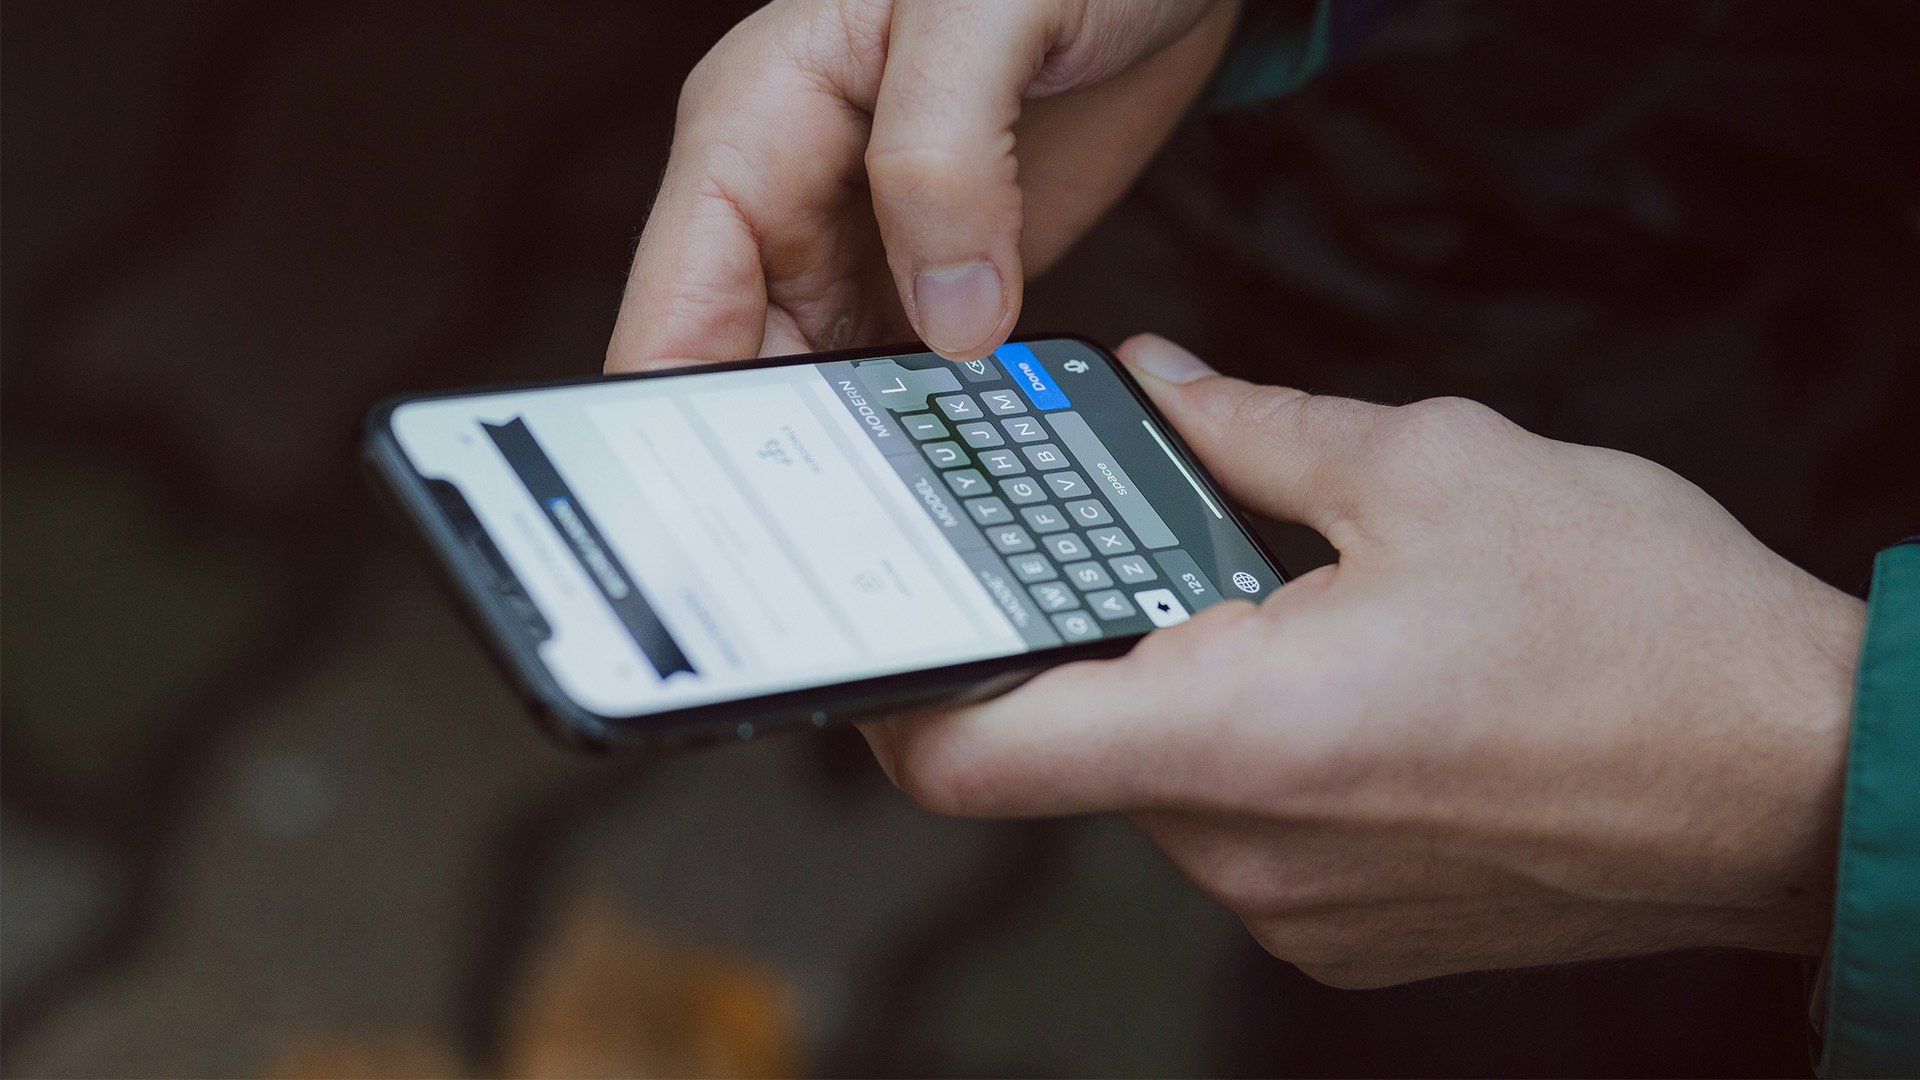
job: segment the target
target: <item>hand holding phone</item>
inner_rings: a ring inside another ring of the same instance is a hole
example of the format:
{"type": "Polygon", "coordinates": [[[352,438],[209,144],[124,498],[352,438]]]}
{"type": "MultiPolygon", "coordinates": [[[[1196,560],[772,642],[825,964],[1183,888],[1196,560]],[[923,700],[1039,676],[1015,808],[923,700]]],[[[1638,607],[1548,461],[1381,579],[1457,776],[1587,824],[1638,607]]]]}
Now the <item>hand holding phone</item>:
{"type": "Polygon", "coordinates": [[[817,355],[558,384],[417,396],[384,404],[368,418],[367,454],[497,657],[552,728],[574,743],[609,746],[748,733],[1003,689],[1053,664],[1122,653],[1143,635],[1231,597],[1262,598],[1284,579],[1120,366],[1103,349],[1076,338],[1050,337],[1010,343],[983,359],[958,364],[911,348],[817,355]]]}
{"type": "Polygon", "coordinates": [[[1709,945],[1819,954],[1829,938],[1835,852],[1864,605],[1772,554],[1701,490],[1660,466],[1624,453],[1539,438],[1475,403],[1450,398],[1389,407],[1222,378],[1170,342],[1140,337],[1121,347],[1146,387],[1230,493],[1253,511],[1314,526],[1338,548],[1339,562],[1299,576],[1262,605],[1220,604],[1112,661],[1059,667],[992,701],[864,725],[891,777],[927,806],[946,813],[1006,817],[1124,811],[1209,893],[1233,909],[1266,948],[1326,983],[1361,988],[1486,968],[1529,966],[1709,945]]]}

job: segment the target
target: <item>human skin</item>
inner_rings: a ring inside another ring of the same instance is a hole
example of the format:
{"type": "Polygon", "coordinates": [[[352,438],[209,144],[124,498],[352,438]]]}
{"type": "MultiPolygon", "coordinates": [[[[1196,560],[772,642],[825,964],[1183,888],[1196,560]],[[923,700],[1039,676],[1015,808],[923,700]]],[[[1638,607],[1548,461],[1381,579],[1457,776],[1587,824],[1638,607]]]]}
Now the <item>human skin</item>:
{"type": "Polygon", "coordinates": [[[609,372],[829,349],[916,336],[952,359],[977,359],[1004,341],[1018,316],[1024,279],[1051,264],[1123,194],[1202,89],[1230,36],[1238,0],[777,0],[737,25],[696,67],[683,88],[669,162],[638,248],[606,359],[609,372]]]}
{"type": "Polygon", "coordinates": [[[991,702],[865,726],[887,773],[918,801],[942,813],[993,817],[1124,811],[1200,886],[1238,914],[1266,949],[1334,986],[1370,987],[1477,969],[1529,966],[1706,945],[1818,954],[1828,929],[1854,666],[1865,606],[1770,553],[1704,492],[1659,465],[1620,452],[1538,438],[1474,402],[1443,398],[1393,408],[1222,378],[1164,339],[1139,336],[1120,350],[1142,384],[1230,495],[1254,512],[1313,526],[1338,549],[1338,561],[1292,580],[1261,603],[1225,602],[1147,638],[1124,658],[1062,666],[991,702]]]}
{"type": "MultiPolygon", "coordinates": [[[[1124,811],[1275,954],[1338,986],[1373,986],[1464,970],[1533,965],[1707,944],[1817,953],[1826,934],[1853,668],[1863,607],[1769,553],[1699,489],[1641,458],[1537,438],[1473,404],[1448,399],[1392,409],[1222,379],[1161,339],[1137,338],[1121,349],[1149,391],[1231,493],[1253,511],[1319,528],[1341,556],[1254,605],[1228,602],[1148,638],[1123,659],[1058,668],[992,703],[864,725],[884,768],[915,798],[940,812],[988,816],[1124,811]]],[[[1051,263],[1122,194],[1194,98],[1221,54],[1235,14],[1230,2],[1132,0],[778,0],[729,33],[687,81],[669,165],[638,250],[606,364],[612,372],[920,337],[951,358],[983,356],[1004,339],[1018,314],[1022,279],[1051,263]]]]}

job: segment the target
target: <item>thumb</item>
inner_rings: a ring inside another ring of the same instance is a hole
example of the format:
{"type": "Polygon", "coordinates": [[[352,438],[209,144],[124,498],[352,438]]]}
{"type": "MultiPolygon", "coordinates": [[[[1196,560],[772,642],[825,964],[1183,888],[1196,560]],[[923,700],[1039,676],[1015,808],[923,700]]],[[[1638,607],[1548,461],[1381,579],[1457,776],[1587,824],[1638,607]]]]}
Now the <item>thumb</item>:
{"type": "Polygon", "coordinates": [[[1191,352],[1159,336],[1144,333],[1126,341],[1117,352],[1202,462],[1236,501],[1259,514],[1309,525],[1339,544],[1338,527],[1357,518],[1365,495],[1363,465],[1371,459],[1370,449],[1392,412],[1389,407],[1281,387],[1260,385],[1218,374],[1191,352]]]}
{"type": "Polygon", "coordinates": [[[1045,54],[1047,4],[900,4],[893,11],[886,67],[875,104],[866,162],[876,219],[905,309],[920,337],[935,350],[953,359],[981,358],[1005,340],[1018,316],[1023,278],[1019,247],[1023,213],[1012,134],[1024,93],[1045,54]]]}

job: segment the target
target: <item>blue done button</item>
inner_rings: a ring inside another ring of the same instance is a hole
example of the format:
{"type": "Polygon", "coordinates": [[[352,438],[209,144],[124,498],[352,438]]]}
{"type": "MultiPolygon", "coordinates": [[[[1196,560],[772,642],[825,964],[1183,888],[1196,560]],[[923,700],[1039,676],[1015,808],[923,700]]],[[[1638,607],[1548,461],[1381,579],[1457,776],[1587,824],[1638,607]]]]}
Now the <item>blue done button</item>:
{"type": "Polygon", "coordinates": [[[1008,343],[995,350],[996,359],[1025,393],[1037,410],[1049,410],[1069,408],[1071,403],[1054,379],[1028,345],[1019,343],[1008,343]]]}

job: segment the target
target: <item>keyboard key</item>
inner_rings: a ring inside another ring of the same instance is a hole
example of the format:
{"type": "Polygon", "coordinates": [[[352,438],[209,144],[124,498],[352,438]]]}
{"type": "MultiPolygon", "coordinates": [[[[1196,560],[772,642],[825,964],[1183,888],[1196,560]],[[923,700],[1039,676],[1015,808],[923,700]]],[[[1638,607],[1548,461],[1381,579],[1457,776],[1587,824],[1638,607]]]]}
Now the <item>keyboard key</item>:
{"type": "Polygon", "coordinates": [[[989,490],[986,478],[976,469],[961,469],[943,473],[944,478],[955,494],[964,497],[978,496],[987,494],[989,490]]]}
{"type": "Polygon", "coordinates": [[[1043,582],[1028,586],[1029,590],[1037,605],[1045,612],[1056,612],[1079,607],[1079,599],[1073,590],[1062,582],[1043,582]]]}
{"type": "Polygon", "coordinates": [[[957,431],[968,446],[977,449],[1004,445],[1005,441],[996,427],[988,422],[983,421],[958,425],[957,431]]]}
{"type": "Polygon", "coordinates": [[[985,358],[963,362],[958,367],[969,382],[995,382],[1001,379],[999,365],[985,358]]]}
{"type": "Polygon", "coordinates": [[[1035,506],[1022,509],[1021,513],[1028,525],[1034,532],[1043,534],[1060,531],[1069,527],[1067,520],[1058,508],[1051,506],[1035,506]]]}
{"type": "Polygon", "coordinates": [[[957,443],[949,441],[926,443],[922,448],[927,457],[935,466],[944,468],[964,464],[966,460],[966,453],[957,443]]]}
{"type": "Polygon", "coordinates": [[[1053,579],[1057,576],[1054,566],[1045,556],[1037,553],[1013,555],[1008,560],[1008,564],[1017,578],[1023,582],[1028,583],[1053,579]]]}
{"type": "Polygon", "coordinates": [[[1084,478],[1077,473],[1068,471],[1045,474],[1043,478],[1056,496],[1063,499],[1076,498],[1089,495],[1091,491],[1084,478]]]}
{"type": "Polygon", "coordinates": [[[1082,612],[1064,612],[1051,615],[1051,621],[1064,639],[1069,642],[1095,639],[1100,636],[1100,629],[1094,619],[1082,612]]]}
{"type": "Polygon", "coordinates": [[[978,420],[984,415],[980,407],[971,397],[963,395],[951,395],[934,398],[935,404],[948,419],[956,421],[978,420]]]}
{"type": "MultiPolygon", "coordinates": [[[[1096,485],[1112,504],[1116,512],[1123,518],[1142,547],[1156,549],[1176,546],[1179,540],[1082,416],[1076,413],[1052,413],[1050,421],[1059,438],[1080,466],[1086,469],[1096,485]]],[[[1184,472],[1185,466],[1175,458],[1169,462],[1184,472]]]]}
{"type": "Polygon", "coordinates": [[[1047,497],[1046,492],[1036,480],[1022,477],[1000,481],[1001,488],[1015,504],[1028,504],[1045,501],[1047,497]]]}
{"type": "Polygon", "coordinates": [[[1063,562],[1073,561],[1088,558],[1091,553],[1079,537],[1071,533],[1062,533],[1044,537],[1043,542],[1046,549],[1056,558],[1063,562]]]}
{"type": "Polygon", "coordinates": [[[1038,445],[1023,447],[1023,451],[1036,470],[1050,470],[1068,467],[1071,463],[1057,445],[1049,443],[1038,445]]]}
{"type": "Polygon", "coordinates": [[[1133,597],[1156,627],[1167,627],[1186,621],[1189,617],[1188,613],[1181,605],[1179,600],[1171,590],[1163,588],[1136,592],[1133,597]]]}
{"type": "Polygon", "coordinates": [[[1019,393],[1013,390],[993,390],[980,393],[980,399],[991,413],[1003,416],[1028,412],[1027,408],[1019,393]]]}
{"type": "Polygon", "coordinates": [[[923,369],[905,369],[892,358],[856,363],[854,373],[871,398],[897,414],[925,409],[927,397],[931,394],[960,389],[960,382],[953,371],[945,365],[923,369]]]}
{"type": "Polygon", "coordinates": [[[1004,554],[1030,551],[1034,550],[1034,543],[1029,533],[1019,525],[1009,525],[988,530],[989,540],[997,550],[1004,554]]]}
{"type": "Polygon", "coordinates": [[[969,500],[964,504],[970,516],[980,525],[989,526],[1010,523],[1013,519],[1012,513],[1003,500],[997,497],[983,497],[969,500]]]}
{"type": "Polygon", "coordinates": [[[1016,454],[1011,449],[988,450],[980,454],[980,460],[990,475],[1001,476],[1023,473],[1027,470],[1016,454]]]}
{"type": "Polygon", "coordinates": [[[1114,520],[1102,502],[1097,499],[1086,499],[1066,504],[1066,510],[1075,523],[1084,526],[1092,526],[1109,524],[1114,520]]]}
{"type": "Polygon", "coordinates": [[[995,358],[1038,409],[1046,410],[1070,408],[1071,403],[1050,372],[1028,344],[1010,341],[994,350],[995,358]]]}
{"type": "Polygon", "coordinates": [[[1134,584],[1154,580],[1158,574],[1142,554],[1110,559],[1109,564],[1119,581],[1124,584],[1134,584]]]}
{"type": "Polygon", "coordinates": [[[1062,568],[1063,573],[1082,591],[1093,591],[1110,587],[1115,583],[1104,567],[1093,561],[1085,561],[1067,565],[1062,568]]]}
{"type": "Polygon", "coordinates": [[[1156,553],[1155,557],[1188,608],[1197,611],[1221,601],[1221,595],[1197,564],[1184,550],[1176,549],[1156,553]]]}
{"type": "Polygon", "coordinates": [[[1101,619],[1110,621],[1126,618],[1135,614],[1136,610],[1133,604],[1125,595],[1116,589],[1089,594],[1086,599],[1087,604],[1101,619]]]}
{"type": "Polygon", "coordinates": [[[1097,555],[1111,555],[1122,554],[1134,551],[1135,547],[1122,529],[1117,528],[1090,529],[1087,533],[1087,541],[1097,555]]]}
{"type": "Polygon", "coordinates": [[[900,425],[916,440],[926,440],[946,437],[949,433],[948,428],[938,417],[929,412],[900,417],[900,425]]]}
{"type": "Polygon", "coordinates": [[[1018,417],[1004,420],[1000,423],[1011,438],[1018,443],[1038,442],[1046,440],[1049,435],[1036,417],[1018,417]]]}

